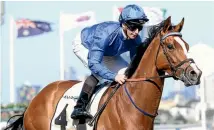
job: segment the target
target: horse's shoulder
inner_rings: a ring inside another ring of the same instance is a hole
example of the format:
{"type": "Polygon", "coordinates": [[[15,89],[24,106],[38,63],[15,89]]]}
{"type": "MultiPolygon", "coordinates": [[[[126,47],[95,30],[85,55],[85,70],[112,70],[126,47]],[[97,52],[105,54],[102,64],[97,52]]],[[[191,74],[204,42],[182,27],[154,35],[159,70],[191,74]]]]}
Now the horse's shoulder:
{"type": "Polygon", "coordinates": [[[81,81],[73,80],[58,80],[60,81],[56,81],[51,83],[44,87],[38,95],[44,95],[51,94],[55,93],[53,94],[57,94],[61,93],[60,95],[64,93],[70,88],[74,86],[76,84],[80,82],[81,81]]]}
{"type": "Polygon", "coordinates": [[[57,86],[55,87],[62,86],[70,86],[71,87],[76,84],[82,81],[74,80],[60,80],[53,82],[46,86],[57,86]]]}
{"type": "Polygon", "coordinates": [[[117,82],[111,82],[107,89],[105,91],[102,95],[101,100],[100,98],[100,103],[98,104],[103,104],[107,99],[111,93],[113,88],[117,85],[117,82]]]}
{"type": "MultiPolygon", "coordinates": [[[[72,86],[82,81],[76,80],[63,80],[63,82],[62,80],[60,84],[65,85],[71,85],[72,86]]],[[[59,82],[60,82],[60,81],[59,80],[59,82]]]]}

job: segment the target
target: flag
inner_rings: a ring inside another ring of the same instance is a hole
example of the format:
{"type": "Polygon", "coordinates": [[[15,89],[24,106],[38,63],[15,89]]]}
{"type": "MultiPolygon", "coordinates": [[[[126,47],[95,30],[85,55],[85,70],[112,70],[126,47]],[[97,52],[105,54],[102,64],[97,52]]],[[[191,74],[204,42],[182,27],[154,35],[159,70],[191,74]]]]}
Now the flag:
{"type": "Polygon", "coordinates": [[[59,50],[60,54],[60,79],[63,80],[65,79],[64,70],[65,72],[64,59],[64,32],[68,31],[75,28],[82,27],[90,26],[96,23],[95,14],[93,11],[87,11],[89,12],[85,12],[77,14],[64,13],[60,13],[59,27],[60,45],[59,50]]]}
{"type": "Polygon", "coordinates": [[[146,14],[149,20],[150,21],[145,24],[147,25],[154,25],[159,23],[163,21],[165,17],[166,11],[166,9],[164,9],[153,7],[143,7],[144,11],[145,9],[145,14],[146,14]]]}
{"type": "Polygon", "coordinates": [[[17,36],[19,39],[20,37],[24,37],[33,36],[41,34],[45,32],[50,32],[51,30],[51,28],[50,23],[42,21],[35,21],[27,19],[22,19],[14,20],[13,16],[10,16],[9,37],[9,71],[10,75],[9,79],[10,95],[10,103],[14,103],[15,102],[14,91],[15,86],[14,79],[14,42],[17,36]]]}
{"type": "MultiPolygon", "coordinates": [[[[143,8],[145,12],[145,13],[149,19],[149,22],[146,23],[146,26],[150,25],[154,25],[159,23],[164,20],[166,12],[166,9],[153,7],[143,7],[143,8]]],[[[113,9],[113,19],[114,21],[118,21],[120,13],[122,12],[123,8],[124,7],[120,7],[114,6],[113,9]]]]}
{"type": "Polygon", "coordinates": [[[63,13],[60,14],[60,27],[61,31],[67,31],[71,29],[79,27],[83,27],[92,25],[96,23],[95,14],[94,12],[90,11],[86,12],[77,14],[63,13]]]}
{"type": "Polygon", "coordinates": [[[20,20],[16,20],[16,25],[18,33],[16,34],[18,34],[17,37],[24,37],[33,36],[45,33],[46,32],[50,32],[51,30],[51,28],[50,23],[41,21],[35,21],[27,19],[18,19],[20,20]]]}
{"type": "Polygon", "coordinates": [[[119,20],[119,16],[123,9],[123,7],[119,7],[115,6],[113,8],[113,21],[118,21],[119,20]]]}

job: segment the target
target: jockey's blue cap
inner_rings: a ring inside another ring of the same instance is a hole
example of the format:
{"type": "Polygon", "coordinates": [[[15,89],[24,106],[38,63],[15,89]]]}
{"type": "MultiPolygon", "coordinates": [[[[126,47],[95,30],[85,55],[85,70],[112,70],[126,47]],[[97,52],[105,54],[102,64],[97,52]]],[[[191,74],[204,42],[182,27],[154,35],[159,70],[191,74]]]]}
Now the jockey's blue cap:
{"type": "Polygon", "coordinates": [[[133,4],[134,5],[128,5],[125,7],[124,8],[121,13],[119,17],[119,21],[121,25],[122,24],[126,22],[127,21],[133,21],[131,20],[138,21],[139,19],[139,25],[142,21],[142,24],[149,21],[149,20],[146,15],[142,7],[141,7],[137,5],[133,4]]]}

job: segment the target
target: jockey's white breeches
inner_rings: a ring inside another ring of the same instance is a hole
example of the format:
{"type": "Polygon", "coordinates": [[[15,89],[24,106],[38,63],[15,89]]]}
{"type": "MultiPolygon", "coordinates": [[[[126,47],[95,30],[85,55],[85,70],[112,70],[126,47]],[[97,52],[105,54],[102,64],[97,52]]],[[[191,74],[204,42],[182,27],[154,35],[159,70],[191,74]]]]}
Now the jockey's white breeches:
{"type": "MultiPolygon", "coordinates": [[[[102,64],[106,66],[109,70],[115,73],[124,73],[125,68],[128,66],[127,60],[126,62],[121,56],[104,56],[102,62],[102,64]]],[[[81,44],[82,42],[81,43],[81,38],[80,34],[78,34],[72,43],[72,46],[74,54],[79,58],[86,68],[87,67],[89,70],[88,65],[88,52],[89,52],[87,48],[86,48],[81,44]]],[[[102,78],[100,76],[96,75],[95,75],[100,81],[102,78]]]]}

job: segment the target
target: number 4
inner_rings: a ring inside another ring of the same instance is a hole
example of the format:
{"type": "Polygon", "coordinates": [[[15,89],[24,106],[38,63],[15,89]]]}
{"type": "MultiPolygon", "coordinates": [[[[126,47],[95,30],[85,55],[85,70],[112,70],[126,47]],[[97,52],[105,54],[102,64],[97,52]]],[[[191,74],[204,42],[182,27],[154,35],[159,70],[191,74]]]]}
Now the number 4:
{"type": "Polygon", "coordinates": [[[65,130],[66,126],[67,126],[66,113],[66,109],[68,105],[67,103],[57,118],[54,120],[56,125],[60,125],[61,126],[61,130],[65,130]]]}

